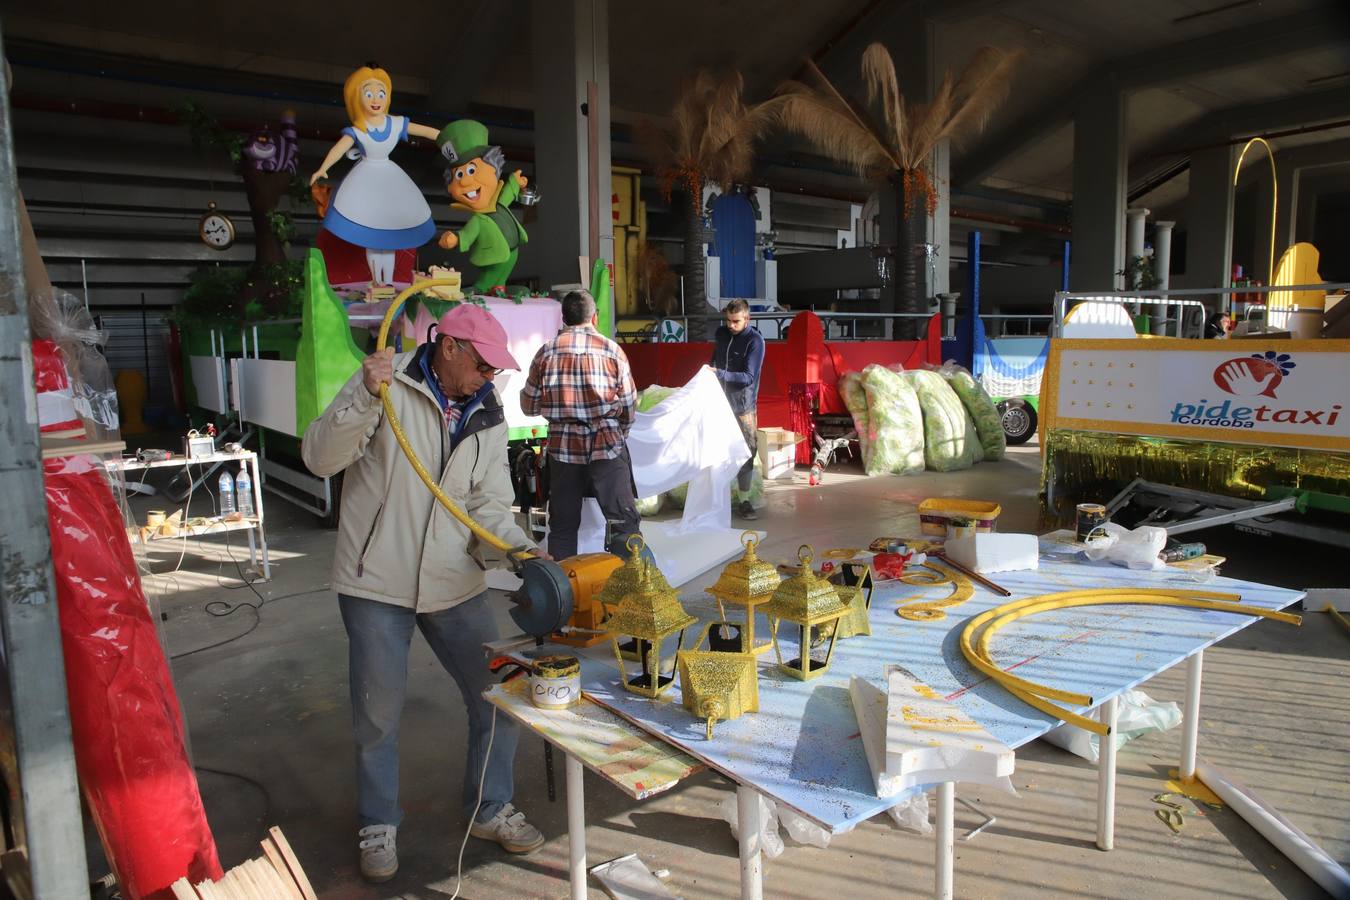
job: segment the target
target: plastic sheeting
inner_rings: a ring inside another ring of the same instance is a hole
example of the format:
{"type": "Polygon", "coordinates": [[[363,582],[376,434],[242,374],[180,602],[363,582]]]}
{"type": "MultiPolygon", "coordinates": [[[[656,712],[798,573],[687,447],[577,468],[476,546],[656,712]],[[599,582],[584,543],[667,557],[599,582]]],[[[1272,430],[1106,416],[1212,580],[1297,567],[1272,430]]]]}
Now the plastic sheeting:
{"type": "Polygon", "coordinates": [[[693,531],[730,528],[730,485],[740,467],[751,454],[720,384],[711,368],[704,367],[685,385],[645,412],[639,412],[627,439],[638,497],[652,497],[688,482],[680,531],[693,531]]]}
{"type": "MultiPolygon", "coordinates": [[[[99,462],[91,455],[49,459],[44,464],[48,516],[75,756],[81,788],[124,896],[131,898],[166,896],[170,885],[184,875],[194,882],[223,877],[187,750],[177,697],[152,616],[144,598],[122,518],[99,462]]],[[[51,345],[34,342],[35,366],[40,396],[66,389],[68,382],[57,373],[60,362],[51,345]]],[[[43,421],[44,430],[57,430],[70,424],[52,403],[53,415],[43,421]]]]}

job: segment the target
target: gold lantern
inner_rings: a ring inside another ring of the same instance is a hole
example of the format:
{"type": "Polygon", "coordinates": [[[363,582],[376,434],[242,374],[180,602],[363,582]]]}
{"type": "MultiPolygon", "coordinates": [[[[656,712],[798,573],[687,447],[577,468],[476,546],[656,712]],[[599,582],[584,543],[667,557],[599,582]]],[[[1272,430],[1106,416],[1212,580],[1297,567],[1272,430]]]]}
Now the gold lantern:
{"type": "MultiPolygon", "coordinates": [[[[677,634],[677,651],[682,643],[684,629],[698,621],[684,610],[679,601],[678,594],[667,582],[654,563],[635,552],[631,560],[637,573],[630,588],[617,603],[617,607],[603,625],[609,634],[625,687],[634,692],[654,699],[674,681],[675,673],[673,664],[668,673],[661,671],[661,645],[667,637],[677,634]],[[635,677],[629,678],[620,644],[625,636],[635,642],[640,671],[635,677]]],[[[630,539],[630,550],[635,539],[641,549],[641,538],[630,539]]]]}
{"type": "MultiPolygon", "coordinates": [[[[640,534],[633,534],[627,539],[628,558],[610,574],[598,596],[601,608],[607,610],[617,607],[623,599],[637,587],[647,563],[651,563],[652,576],[659,589],[668,590],[672,589],[664,576],[655,565],[649,551],[645,552],[645,543],[640,534]]],[[[639,660],[637,640],[622,642],[619,648],[622,658],[635,661],[639,660]]]]}
{"type": "Polygon", "coordinates": [[[759,559],[755,552],[759,537],[754,532],[747,531],[740,537],[745,548],[744,556],[726,565],[716,583],[706,591],[717,600],[721,617],[727,619],[723,602],[745,607],[745,623],[741,641],[741,650],[757,654],[767,651],[772,646],[770,641],[757,645],[754,638],[756,607],[771,600],[782,579],[774,565],[759,559]]]}
{"type": "Polygon", "coordinates": [[[692,714],[706,720],[706,739],[712,740],[714,723],[719,719],[730,720],[744,713],[758,711],[758,693],[755,657],[750,653],[732,653],[708,650],[682,650],[676,656],[684,708],[692,714]]]}
{"type": "Polygon", "coordinates": [[[847,613],[839,620],[836,630],[839,639],[862,635],[867,636],[871,634],[869,613],[873,587],[873,582],[869,566],[864,563],[845,562],[831,577],[841,600],[847,607],[847,613]]]}
{"type": "Polygon", "coordinates": [[[764,610],[770,621],[775,652],[780,669],[797,678],[805,680],[824,674],[829,665],[837,638],[837,623],[848,611],[835,586],[817,575],[810,566],[814,551],[807,545],[802,545],[797,552],[800,564],[798,573],[783,581],[764,610]],[[796,626],[798,657],[784,662],[782,645],[791,639],[779,637],[780,624],[786,623],[796,626]],[[812,633],[817,629],[821,639],[818,646],[825,648],[813,657],[812,633]]]}

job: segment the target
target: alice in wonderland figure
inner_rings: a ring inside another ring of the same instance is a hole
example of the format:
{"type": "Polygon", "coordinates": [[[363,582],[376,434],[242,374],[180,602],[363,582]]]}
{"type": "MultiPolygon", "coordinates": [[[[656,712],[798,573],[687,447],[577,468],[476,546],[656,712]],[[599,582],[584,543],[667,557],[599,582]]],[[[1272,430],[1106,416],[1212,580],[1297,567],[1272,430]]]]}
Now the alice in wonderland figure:
{"type": "Polygon", "coordinates": [[[412,135],[433,140],[439,135],[437,130],[388,113],[392,95],[391,79],[386,71],[372,63],[355,70],[345,81],[343,95],[350,123],[309,181],[311,185],[328,175],[328,170],[344,154],[358,161],[338,186],[321,224],[332,234],[352,244],[365,248],[373,285],[392,285],[396,250],[419,247],[435,236],[435,227],[425,197],[405,172],[388,158],[397,144],[412,135]]]}

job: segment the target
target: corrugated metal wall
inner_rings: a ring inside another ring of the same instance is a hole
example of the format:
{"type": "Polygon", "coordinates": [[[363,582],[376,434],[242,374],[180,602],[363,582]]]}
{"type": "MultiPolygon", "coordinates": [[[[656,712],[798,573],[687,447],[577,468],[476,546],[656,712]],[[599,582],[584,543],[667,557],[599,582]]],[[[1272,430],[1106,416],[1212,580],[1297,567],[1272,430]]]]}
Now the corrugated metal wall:
{"type": "Polygon", "coordinates": [[[147,373],[147,406],[171,407],[172,403],[172,390],[167,347],[169,328],[162,309],[147,309],[143,320],[141,311],[96,312],[96,321],[105,336],[104,353],[114,378],[122,370],[138,370],[147,373]]]}

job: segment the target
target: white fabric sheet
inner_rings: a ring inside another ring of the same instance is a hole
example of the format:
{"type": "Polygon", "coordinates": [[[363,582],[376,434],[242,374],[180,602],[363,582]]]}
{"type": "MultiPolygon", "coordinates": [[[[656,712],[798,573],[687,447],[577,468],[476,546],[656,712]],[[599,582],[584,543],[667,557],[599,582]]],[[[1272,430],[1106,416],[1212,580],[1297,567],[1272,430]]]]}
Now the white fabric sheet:
{"type": "Polygon", "coordinates": [[[682,533],[730,528],[730,485],[741,466],[751,454],[715,373],[705,366],[690,382],[646,412],[638,413],[627,440],[638,497],[651,497],[686,482],[690,483],[683,516],[678,531],[682,533]]]}

